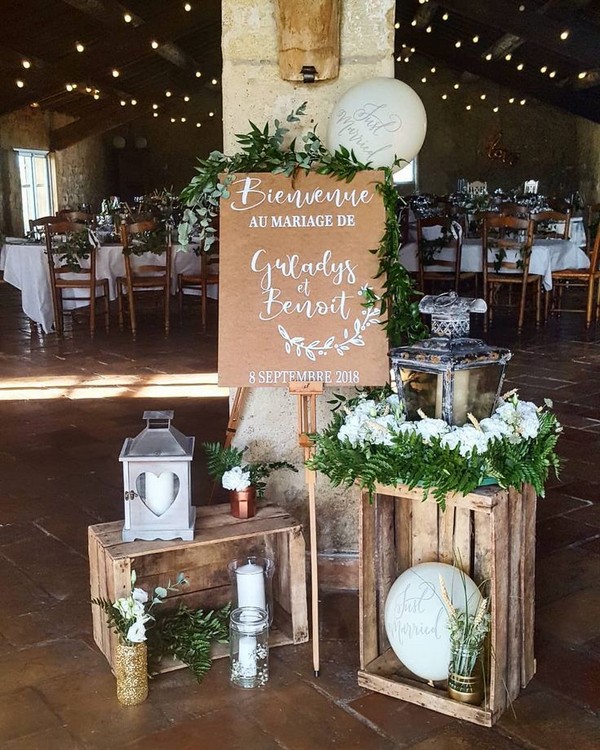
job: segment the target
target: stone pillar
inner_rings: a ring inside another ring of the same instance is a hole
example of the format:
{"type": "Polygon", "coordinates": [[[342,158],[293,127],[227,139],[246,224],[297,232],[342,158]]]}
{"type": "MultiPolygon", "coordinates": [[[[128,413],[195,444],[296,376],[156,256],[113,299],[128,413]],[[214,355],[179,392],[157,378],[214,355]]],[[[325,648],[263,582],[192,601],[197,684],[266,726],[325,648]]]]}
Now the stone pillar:
{"type": "MultiPolygon", "coordinates": [[[[307,115],[301,125],[325,138],[330,112],[342,94],[355,84],[376,76],[394,77],[394,0],[342,0],[340,75],[336,80],[307,84],[284,81],[279,76],[275,0],[222,0],[223,30],[222,34],[223,68],[222,82],[223,104],[224,153],[233,153],[238,150],[234,134],[247,132],[249,120],[259,126],[277,119],[284,121],[288,113],[307,101],[307,115]]],[[[251,390],[235,441],[236,446],[249,446],[249,457],[288,460],[299,466],[299,473],[281,472],[274,474],[269,483],[268,496],[306,523],[307,513],[307,494],[302,466],[302,452],[297,443],[297,401],[286,389],[265,388],[251,390]]],[[[358,491],[332,488],[325,477],[319,476],[317,482],[317,505],[319,550],[357,550],[358,491]]],[[[319,397],[318,425],[325,426],[331,416],[327,401],[331,393],[319,397]]],[[[309,13],[310,0],[305,7],[309,13]]]]}

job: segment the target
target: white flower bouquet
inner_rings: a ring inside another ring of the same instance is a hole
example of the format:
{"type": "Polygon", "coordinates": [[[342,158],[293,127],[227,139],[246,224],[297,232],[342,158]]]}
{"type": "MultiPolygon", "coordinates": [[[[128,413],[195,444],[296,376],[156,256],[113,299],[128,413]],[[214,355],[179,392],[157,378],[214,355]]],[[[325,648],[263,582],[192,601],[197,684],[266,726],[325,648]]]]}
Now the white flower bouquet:
{"type": "Polygon", "coordinates": [[[559,461],[554,449],[561,429],[555,417],[549,410],[550,401],[541,408],[530,402],[520,401],[515,391],[505,394],[491,417],[478,421],[470,415],[469,422],[462,426],[450,426],[443,420],[425,417],[412,422],[406,419],[396,394],[388,387],[368,390],[347,401],[341,396],[332,421],[323,433],[315,435],[316,452],[309,462],[310,467],[323,471],[335,485],[358,483],[372,493],[376,484],[419,486],[431,491],[443,506],[446,494],[453,492],[467,494],[489,477],[503,487],[512,486],[518,488],[524,483],[530,483],[540,495],[544,495],[544,485],[551,467],[558,473],[559,461]]]}

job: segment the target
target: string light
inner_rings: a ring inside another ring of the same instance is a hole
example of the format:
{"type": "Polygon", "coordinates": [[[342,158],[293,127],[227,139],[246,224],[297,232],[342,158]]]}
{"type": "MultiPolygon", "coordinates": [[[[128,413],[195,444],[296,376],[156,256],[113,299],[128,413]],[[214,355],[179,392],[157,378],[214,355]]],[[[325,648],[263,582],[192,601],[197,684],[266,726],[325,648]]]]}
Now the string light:
{"type": "Polygon", "coordinates": [[[23,60],[22,61],[22,66],[24,69],[28,69],[31,67],[31,63],[29,60],[25,59],[23,60]]]}
{"type": "Polygon", "coordinates": [[[454,87],[454,89],[458,90],[460,86],[458,83],[455,83],[453,87],[454,87]]]}
{"type": "Polygon", "coordinates": [[[522,71],[524,67],[524,65],[523,63],[519,63],[517,66],[517,70],[520,71],[522,71]]]}
{"type": "Polygon", "coordinates": [[[401,23],[397,22],[395,24],[395,29],[399,29],[400,28],[400,24],[401,23]]]}
{"type": "Polygon", "coordinates": [[[186,118],[185,117],[181,117],[181,122],[184,123],[186,122],[186,118]]]}
{"type": "Polygon", "coordinates": [[[431,68],[431,73],[434,74],[435,74],[436,70],[436,68],[434,67],[431,68]]]}
{"type": "Polygon", "coordinates": [[[456,48],[460,48],[462,44],[463,43],[459,40],[460,41],[456,41],[455,46],[456,48]]]}
{"type": "Polygon", "coordinates": [[[447,94],[443,94],[441,97],[443,100],[447,100],[448,96],[447,94]]]}
{"type": "Polygon", "coordinates": [[[190,101],[190,97],[186,95],[186,96],[183,97],[184,101],[184,102],[188,102],[190,101]]]}
{"type": "Polygon", "coordinates": [[[407,63],[411,60],[410,59],[409,57],[405,57],[404,60],[405,63],[407,63]]]}
{"type": "Polygon", "coordinates": [[[545,65],[541,67],[540,70],[541,73],[544,74],[546,73],[548,69],[546,65],[545,65]]]}
{"type": "Polygon", "coordinates": [[[153,102],[152,107],[155,110],[159,109],[158,108],[158,104],[154,103],[153,102]]]}
{"type": "Polygon", "coordinates": [[[201,127],[202,123],[201,122],[197,122],[196,125],[197,128],[201,127]]]}
{"type": "Polygon", "coordinates": [[[172,117],[170,119],[171,123],[175,123],[176,122],[176,118],[172,117]]]}
{"type": "Polygon", "coordinates": [[[193,9],[192,8],[191,4],[187,3],[184,6],[184,10],[187,12],[189,12],[193,9]]]}
{"type": "Polygon", "coordinates": [[[132,21],[132,17],[130,13],[125,13],[123,17],[125,22],[128,23],[129,23],[132,21]]]}
{"type": "Polygon", "coordinates": [[[522,3],[519,7],[519,11],[522,12],[524,12],[526,8],[527,7],[523,4],[522,3]]]}
{"type": "Polygon", "coordinates": [[[155,40],[154,39],[151,43],[151,45],[152,49],[156,49],[159,47],[159,43],[155,40]]]}
{"type": "Polygon", "coordinates": [[[564,41],[569,37],[569,30],[565,30],[560,34],[560,38],[563,42],[564,41]]]}
{"type": "Polygon", "coordinates": [[[112,70],[112,75],[114,78],[118,78],[120,74],[119,70],[115,69],[112,70]]]}
{"type": "Polygon", "coordinates": [[[468,111],[470,111],[472,107],[471,106],[469,103],[468,105],[466,105],[465,109],[468,111]]]}
{"type": "Polygon", "coordinates": [[[508,99],[508,101],[511,105],[512,104],[515,102],[515,97],[512,97],[508,99]]]}
{"type": "Polygon", "coordinates": [[[401,62],[402,58],[402,57],[400,54],[396,59],[397,62],[401,62]]]}
{"type": "Polygon", "coordinates": [[[447,12],[443,14],[442,19],[443,21],[447,21],[449,17],[449,15],[447,12]]]}
{"type": "Polygon", "coordinates": [[[412,47],[410,48],[410,52],[414,54],[416,50],[414,49],[416,48],[412,47]]]}
{"type": "Polygon", "coordinates": [[[73,91],[73,87],[72,84],[68,83],[65,87],[68,92],[69,92],[73,91]]]}
{"type": "Polygon", "coordinates": [[[19,88],[23,88],[25,84],[24,85],[24,81],[17,79],[16,82],[17,87],[19,88]]]}
{"type": "Polygon", "coordinates": [[[199,78],[200,78],[202,74],[201,71],[196,71],[195,74],[196,77],[199,78]]]}
{"type": "Polygon", "coordinates": [[[432,28],[431,26],[427,26],[426,31],[426,33],[430,33],[432,32],[432,28]]]}
{"type": "Polygon", "coordinates": [[[479,41],[479,37],[480,36],[476,35],[472,38],[472,42],[475,44],[477,44],[479,41]]]}
{"type": "Polygon", "coordinates": [[[137,101],[136,99],[132,99],[130,103],[131,103],[132,107],[133,106],[137,105],[137,101]]]}
{"type": "Polygon", "coordinates": [[[39,103],[37,102],[33,102],[29,105],[33,108],[39,108],[39,103]]]}
{"type": "Polygon", "coordinates": [[[84,46],[81,42],[77,42],[75,46],[76,51],[80,53],[84,52],[85,48],[84,46]]]}
{"type": "Polygon", "coordinates": [[[208,113],[209,117],[214,117],[214,113],[215,112],[211,111],[208,113]]]}
{"type": "Polygon", "coordinates": [[[166,90],[168,91],[165,91],[165,96],[168,98],[172,96],[172,92],[170,90],[166,90]]]}
{"type": "Polygon", "coordinates": [[[484,93],[480,95],[480,98],[482,101],[486,99],[486,94],[484,93]]]}
{"type": "Polygon", "coordinates": [[[497,106],[496,105],[493,109],[493,112],[496,113],[499,111],[499,107],[497,106]]]}
{"type": "Polygon", "coordinates": [[[88,86],[87,86],[85,90],[86,90],[86,93],[92,93],[92,88],[88,86]]]}
{"type": "Polygon", "coordinates": [[[213,85],[217,85],[218,81],[216,78],[213,78],[211,81],[211,82],[213,85]]]}
{"type": "Polygon", "coordinates": [[[549,75],[550,78],[554,78],[556,75],[556,71],[554,70],[550,72],[549,75]]]}
{"type": "Polygon", "coordinates": [[[526,99],[521,99],[523,100],[519,100],[521,101],[519,102],[521,106],[525,105],[526,101],[526,99]]]}
{"type": "Polygon", "coordinates": [[[492,55],[493,54],[489,53],[485,55],[485,60],[487,61],[491,61],[492,59],[492,55]]]}
{"type": "Polygon", "coordinates": [[[158,117],[158,112],[153,112],[153,117],[158,117]]]}
{"type": "Polygon", "coordinates": [[[422,83],[426,83],[427,81],[427,79],[424,75],[421,80],[422,83]]]}
{"type": "Polygon", "coordinates": [[[99,97],[99,92],[95,92],[93,96],[94,99],[97,100],[101,97],[99,97]]]}
{"type": "Polygon", "coordinates": [[[414,18],[411,22],[411,26],[415,27],[417,24],[416,18],[415,20],[414,18]]]}
{"type": "Polygon", "coordinates": [[[126,101],[124,100],[120,100],[120,105],[122,106],[126,106],[126,101]]]}
{"type": "Polygon", "coordinates": [[[587,76],[587,72],[585,71],[583,71],[578,74],[578,79],[583,79],[587,76]]]}
{"type": "Polygon", "coordinates": [[[505,59],[506,61],[510,61],[512,59],[512,55],[513,54],[510,53],[506,54],[505,59]]]}

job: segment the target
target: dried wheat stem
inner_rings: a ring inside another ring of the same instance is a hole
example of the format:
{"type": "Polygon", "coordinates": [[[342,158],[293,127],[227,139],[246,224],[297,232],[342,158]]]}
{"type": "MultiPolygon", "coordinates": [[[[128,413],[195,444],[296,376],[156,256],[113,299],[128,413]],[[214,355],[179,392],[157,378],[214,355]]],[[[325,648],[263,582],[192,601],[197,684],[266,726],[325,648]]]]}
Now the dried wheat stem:
{"type": "Polygon", "coordinates": [[[450,617],[456,617],[456,610],[451,601],[443,578],[439,574],[439,580],[441,593],[441,597],[445,605],[447,610],[450,617]]]}

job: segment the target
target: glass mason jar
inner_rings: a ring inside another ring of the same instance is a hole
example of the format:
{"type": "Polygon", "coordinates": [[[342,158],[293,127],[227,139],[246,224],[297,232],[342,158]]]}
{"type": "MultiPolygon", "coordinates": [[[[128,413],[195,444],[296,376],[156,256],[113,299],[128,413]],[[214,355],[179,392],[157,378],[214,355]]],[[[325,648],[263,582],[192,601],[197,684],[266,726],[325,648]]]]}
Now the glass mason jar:
{"type": "Polygon", "coordinates": [[[242,607],[232,610],[230,618],[230,647],[231,669],[231,683],[243,688],[252,688],[264,686],[268,680],[268,636],[269,628],[266,610],[255,607],[242,607]]]}
{"type": "Polygon", "coordinates": [[[232,590],[232,609],[244,607],[256,607],[267,611],[269,625],[273,624],[273,605],[272,582],[275,566],[273,560],[265,556],[252,555],[233,560],[228,564],[228,568],[232,590]]]}
{"type": "Polygon", "coordinates": [[[464,646],[452,646],[449,668],[448,685],[448,694],[452,699],[462,702],[477,705],[481,704],[483,697],[483,681],[481,672],[480,651],[464,646]]]}

